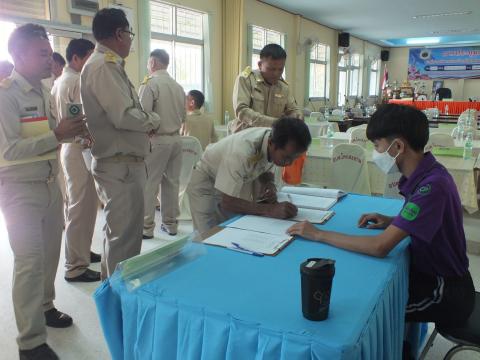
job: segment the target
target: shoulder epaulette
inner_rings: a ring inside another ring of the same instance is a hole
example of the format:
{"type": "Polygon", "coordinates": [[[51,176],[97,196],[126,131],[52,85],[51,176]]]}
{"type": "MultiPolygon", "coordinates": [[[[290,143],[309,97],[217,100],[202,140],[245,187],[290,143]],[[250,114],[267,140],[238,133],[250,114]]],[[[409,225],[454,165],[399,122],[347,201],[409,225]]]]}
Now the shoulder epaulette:
{"type": "Polygon", "coordinates": [[[258,152],[248,158],[247,160],[250,166],[254,166],[257,163],[263,158],[263,154],[260,152],[258,152]]]}
{"type": "Polygon", "coordinates": [[[284,83],[288,86],[289,85],[287,81],[285,79],[281,78],[280,81],[284,83]]]}
{"type": "Polygon", "coordinates": [[[111,52],[105,52],[105,58],[104,56],[105,62],[116,63],[117,63],[117,56],[111,52]]]}
{"type": "Polygon", "coordinates": [[[146,85],[148,81],[153,77],[151,76],[145,76],[142,82],[141,81],[141,85],[146,85]]]}
{"type": "Polygon", "coordinates": [[[8,77],[6,78],[1,81],[0,82],[0,88],[8,89],[11,85],[12,84],[12,80],[8,77]]]}
{"type": "Polygon", "coordinates": [[[252,72],[252,70],[250,66],[247,66],[243,71],[241,74],[241,76],[246,77],[250,76],[250,75],[252,72]]]}

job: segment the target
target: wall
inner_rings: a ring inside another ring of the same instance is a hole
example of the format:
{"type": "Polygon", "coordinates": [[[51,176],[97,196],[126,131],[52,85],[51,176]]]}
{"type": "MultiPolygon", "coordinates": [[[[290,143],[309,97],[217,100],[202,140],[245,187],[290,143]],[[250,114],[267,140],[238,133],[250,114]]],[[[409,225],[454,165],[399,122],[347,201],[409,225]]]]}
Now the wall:
{"type": "MultiPolygon", "coordinates": [[[[390,49],[390,59],[387,65],[389,76],[389,84],[396,80],[400,83],[407,79],[408,69],[408,64],[409,48],[405,47],[400,48],[394,48],[390,49]]],[[[452,91],[453,100],[466,100],[473,97],[480,99],[480,79],[462,79],[456,80],[444,79],[444,87],[450,88],[452,91]]],[[[425,80],[426,89],[430,94],[432,87],[433,80],[425,80]]]]}

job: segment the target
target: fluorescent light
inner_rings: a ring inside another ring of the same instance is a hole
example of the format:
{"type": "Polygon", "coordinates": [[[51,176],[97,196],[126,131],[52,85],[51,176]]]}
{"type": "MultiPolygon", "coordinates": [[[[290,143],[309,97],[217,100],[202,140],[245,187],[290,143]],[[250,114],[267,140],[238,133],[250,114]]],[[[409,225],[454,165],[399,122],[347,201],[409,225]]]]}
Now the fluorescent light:
{"type": "Polygon", "coordinates": [[[472,11],[463,11],[461,12],[454,12],[446,13],[428,14],[424,14],[418,15],[411,17],[414,19],[426,19],[439,17],[452,16],[457,16],[468,15],[472,14],[472,11]]]}
{"type": "Polygon", "coordinates": [[[436,44],[440,43],[440,38],[436,37],[425,37],[423,38],[412,38],[406,39],[406,44],[408,45],[412,45],[431,44],[436,44]]]}

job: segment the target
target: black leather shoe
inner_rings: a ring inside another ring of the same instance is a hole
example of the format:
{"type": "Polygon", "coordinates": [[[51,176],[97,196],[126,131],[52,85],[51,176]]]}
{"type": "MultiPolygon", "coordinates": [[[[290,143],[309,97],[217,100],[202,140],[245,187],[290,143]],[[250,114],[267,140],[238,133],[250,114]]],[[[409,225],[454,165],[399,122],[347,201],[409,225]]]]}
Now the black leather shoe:
{"type": "Polygon", "coordinates": [[[55,308],[53,308],[43,313],[45,314],[46,324],[47,326],[55,328],[65,328],[71,326],[73,322],[73,319],[68,315],[59,311],[55,308]]]}
{"type": "Polygon", "coordinates": [[[93,282],[100,281],[100,272],[94,271],[90,269],[87,268],[84,273],[78,276],[71,278],[64,277],[67,282],[93,282]]]}
{"type": "Polygon", "coordinates": [[[59,358],[53,350],[52,350],[46,343],[32,349],[26,350],[19,350],[19,356],[20,360],[58,360],[59,358]]]}
{"type": "Polygon", "coordinates": [[[154,236],[151,236],[143,234],[142,237],[142,239],[153,239],[154,236]]]}
{"type": "Polygon", "coordinates": [[[93,263],[99,263],[101,260],[101,255],[93,252],[91,250],[90,252],[90,262],[93,263]]]}
{"type": "Polygon", "coordinates": [[[169,231],[165,226],[163,223],[161,226],[161,230],[171,236],[173,236],[177,235],[177,232],[174,233],[169,231]]]}

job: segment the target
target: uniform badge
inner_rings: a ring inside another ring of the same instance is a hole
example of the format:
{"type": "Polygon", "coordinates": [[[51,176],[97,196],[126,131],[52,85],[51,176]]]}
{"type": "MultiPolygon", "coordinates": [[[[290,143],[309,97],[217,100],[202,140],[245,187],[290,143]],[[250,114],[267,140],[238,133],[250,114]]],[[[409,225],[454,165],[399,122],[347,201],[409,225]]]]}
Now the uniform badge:
{"type": "Polygon", "coordinates": [[[423,186],[418,189],[418,194],[422,195],[426,195],[430,193],[431,191],[431,185],[429,184],[423,186]]]}
{"type": "Polygon", "coordinates": [[[145,76],[141,84],[142,85],[146,85],[148,81],[153,77],[150,76],[145,76]]]}
{"type": "Polygon", "coordinates": [[[24,108],[25,112],[27,112],[38,111],[38,107],[36,106],[28,106],[30,107],[26,107],[24,108]]]}
{"type": "Polygon", "coordinates": [[[256,153],[256,154],[248,158],[248,164],[251,166],[253,166],[260,161],[263,157],[262,153],[256,153]]]}
{"type": "Polygon", "coordinates": [[[105,61],[107,62],[116,63],[117,61],[117,56],[114,54],[110,52],[106,52],[105,55],[105,61]]]}
{"type": "Polygon", "coordinates": [[[250,66],[247,66],[243,71],[241,74],[243,77],[248,77],[252,72],[252,70],[250,66]]]}
{"type": "Polygon", "coordinates": [[[401,217],[408,221],[412,221],[416,219],[420,211],[420,207],[416,204],[412,202],[408,202],[404,207],[400,213],[401,217]]]}

